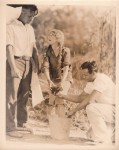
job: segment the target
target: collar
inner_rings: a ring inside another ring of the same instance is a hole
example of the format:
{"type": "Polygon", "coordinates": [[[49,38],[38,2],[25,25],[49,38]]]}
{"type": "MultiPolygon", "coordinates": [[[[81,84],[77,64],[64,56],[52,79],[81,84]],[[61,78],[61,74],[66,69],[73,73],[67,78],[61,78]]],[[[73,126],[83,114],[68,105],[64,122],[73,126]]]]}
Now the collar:
{"type": "MultiPolygon", "coordinates": [[[[51,45],[49,45],[49,49],[52,54],[54,55],[54,52],[51,45]]],[[[64,47],[62,47],[62,51],[63,51],[64,47]]],[[[61,53],[62,53],[63,52],[61,52],[61,53]]]]}
{"type": "Polygon", "coordinates": [[[20,21],[17,19],[14,20],[14,21],[16,25],[25,26],[29,25],[27,24],[24,25],[21,21],[20,21]]]}

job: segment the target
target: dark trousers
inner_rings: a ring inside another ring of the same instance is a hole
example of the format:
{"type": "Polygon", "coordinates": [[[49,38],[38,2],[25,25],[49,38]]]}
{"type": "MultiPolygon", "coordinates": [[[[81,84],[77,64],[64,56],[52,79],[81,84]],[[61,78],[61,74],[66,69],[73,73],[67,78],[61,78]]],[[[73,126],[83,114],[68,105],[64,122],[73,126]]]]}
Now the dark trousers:
{"type": "Polygon", "coordinates": [[[25,124],[27,120],[27,114],[26,105],[28,100],[30,87],[31,80],[31,76],[32,70],[31,63],[32,62],[18,59],[15,59],[15,62],[16,66],[20,72],[20,73],[22,77],[21,79],[19,78],[13,78],[11,75],[11,71],[10,66],[8,62],[6,62],[6,132],[15,130],[15,112],[17,112],[17,117],[16,115],[17,120],[17,124],[18,126],[22,126],[24,122],[25,124]],[[14,102],[16,103],[11,103],[11,101],[14,102]],[[17,110],[16,108],[17,105],[17,110]]]}

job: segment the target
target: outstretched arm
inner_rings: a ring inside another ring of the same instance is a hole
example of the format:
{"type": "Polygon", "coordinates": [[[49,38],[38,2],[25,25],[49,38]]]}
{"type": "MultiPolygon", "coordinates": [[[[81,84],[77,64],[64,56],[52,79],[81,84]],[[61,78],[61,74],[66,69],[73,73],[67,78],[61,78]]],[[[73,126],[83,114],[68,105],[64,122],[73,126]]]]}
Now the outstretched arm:
{"type": "Polygon", "coordinates": [[[85,98],[84,99],[77,107],[69,112],[68,116],[71,117],[73,115],[78,111],[83,109],[88,105],[90,101],[95,100],[97,96],[100,92],[99,92],[95,90],[92,92],[92,93],[85,98]]]}
{"type": "Polygon", "coordinates": [[[83,92],[79,95],[65,95],[59,94],[58,96],[61,98],[71,102],[78,103],[82,102],[88,95],[87,93],[83,92]]]}

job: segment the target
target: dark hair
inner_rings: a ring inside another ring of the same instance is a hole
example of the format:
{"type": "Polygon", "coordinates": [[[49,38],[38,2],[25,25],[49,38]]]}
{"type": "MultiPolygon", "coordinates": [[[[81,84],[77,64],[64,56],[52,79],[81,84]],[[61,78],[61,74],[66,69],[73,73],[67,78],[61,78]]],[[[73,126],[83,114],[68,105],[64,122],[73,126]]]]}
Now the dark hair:
{"type": "Polygon", "coordinates": [[[38,9],[36,5],[22,5],[22,8],[26,9],[30,9],[30,10],[35,12],[35,15],[39,14],[38,13],[38,9]]]}
{"type": "Polygon", "coordinates": [[[97,66],[96,61],[91,61],[93,62],[88,61],[84,62],[81,66],[80,65],[81,69],[88,69],[88,71],[91,75],[93,72],[97,72],[98,70],[97,66]]]}
{"type": "Polygon", "coordinates": [[[24,4],[6,4],[9,6],[16,8],[17,7],[21,7],[26,9],[30,9],[30,10],[35,12],[35,15],[39,14],[38,13],[38,9],[36,5],[28,4],[30,5],[24,4]]]}

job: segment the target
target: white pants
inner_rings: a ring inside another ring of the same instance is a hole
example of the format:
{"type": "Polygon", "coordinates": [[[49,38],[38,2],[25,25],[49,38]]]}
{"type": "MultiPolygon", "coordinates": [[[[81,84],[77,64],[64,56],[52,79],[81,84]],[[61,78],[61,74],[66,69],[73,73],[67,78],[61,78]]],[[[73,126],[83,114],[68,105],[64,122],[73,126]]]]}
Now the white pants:
{"type": "Polygon", "coordinates": [[[114,132],[115,115],[115,108],[114,106],[109,104],[95,103],[89,103],[91,104],[87,105],[86,110],[89,121],[91,125],[91,130],[89,131],[90,135],[89,133],[91,139],[95,141],[106,142],[110,142],[114,132]]]}

